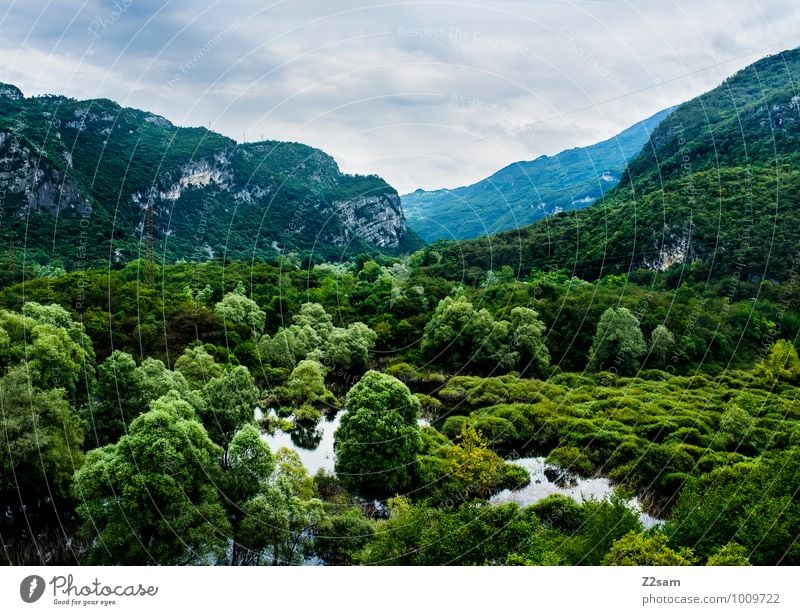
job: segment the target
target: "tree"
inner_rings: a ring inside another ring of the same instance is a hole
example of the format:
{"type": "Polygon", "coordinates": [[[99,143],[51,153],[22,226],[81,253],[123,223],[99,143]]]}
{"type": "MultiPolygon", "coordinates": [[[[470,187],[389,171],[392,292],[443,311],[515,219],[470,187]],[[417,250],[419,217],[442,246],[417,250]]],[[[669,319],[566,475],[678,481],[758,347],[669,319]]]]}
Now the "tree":
{"type": "Polygon", "coordinates": [[[721,547],[712,554],[708,559],[706,563],[707,566],[750,566],[751,564],[747,553],[747,549],[738,543],[732,542],[721,547]]]}
{"type": "Polygon", "coordinates": [[[318,527],[314,545],[315,552],[329,565],[348,565],[356,562],[356,555],[374,536],[374,527],[359,509],[349,509],[341,513],[328,516],[323,519],[318,527]]]}
{"type": "Polygon", "coordinates": [[[772,387],[778,382],[794,382],[800,379],[800,359],[796,350],[791,342],[782,339],[775,342],[771,347],[768,355],[756,365],[756,373],[765,384],[772,387]]]}
{"type": "Polygon", "coordinates": [[[235,432],[253,420],[255,408],[259,393],[249,370],[243,366],[238,366],[224,372],[221,376],[214,378],[204,387],[203,394],[207,404],[200,412],[200,416],[212,440],[221,446],[225,452],[223,465],[227,465],[229,444],[235,432]]]}
{"type": "Polygon", "coordinates": [[[125,352],[114,351],[105,361],[98,366],[92,402],[88,407],[90,413],[88,420],[96,445],[101,446],[116,442],[125,431],[128,424],[136,417],[146,411],[149,401],[144,394],[144,377],[142,371],[138,369],[132,356],[125,352]]]}
{"type": "MultiPolygon", "coordinates": [[[[462,367],[472,364],[481,369],[494,370],[512,369],[518,362],[521,354],[510,345],[512,326],[508,321],[496,321],[486,308],[477,311],[464,295],[448,297],[440,301],[432,317],[425,327],[421,347],[425,355],[444,364],[462,367]]],[[[517,318],[522,321],[526,318],[522,313],[517,313],[517,318]]]]}
{"type": "Polygon", "coordinates": [[[286,385],[287,397],[292,404],[298,406],[306,404],[334,404],[336,400],[332,393],[325,387],[325,369],[318,361],[304,360],[299,362],[291,374],[286,385]]]}
{"type": "Polygon", "coordinates": [[[546,328],[535,310],[523,307],[517,307],[511,310],[511,345],[519,354],[519,363],[522,370],[530,369],[537,375],[545,375],[550,364],[550,355],[544,340],[544,335],[546,328]]]}
{"type": "Polygon", "coordinates": [[[243,295],[236,292],[232,292],[225,295],[222,300],[215,305],[214,310],[217,316],[224,322],[229,322],[235,325],[243,326],[249,329],[252,335],[257,336],[262,335],[265,321],[265,312],[261,310],[256,302],[243,295]]]}
{"type": "Polygon", "coordinates": [[[294,324],[292,329],[304,332],[304,344],[308,351],[318,348],[322,348],[327,344],[331,334],[334,329],[332,318],[325,310],[322,305],[315,303],[304,303],[297,314],[293,316],[292,320],[294,324]]]}
{"type": "Polygon", "coordinates": [[[487,448],[484,440],[474,428],[464,425],[458,442],[447,450],[446,458],[449,462],[448,474],[459,481],[464,497],[468,499],[475,497],[482,498],[487,498],[495,492],[505,477],[505,464],[502,458],[487,448]]]}
{"type": "Polygon", "coordinates": [[[281,367],[289,369],[293,369],[301,357],[294,334],[291,329],[281,328],[271,339],[269,335],[264,335],[259,341],[257,346],[261,360],[273,367],[281,367]]]}
{"type": "Polygon", "coordinates": [[[197,344],[186,348],[182,355],[175,361],[175,370],[183,375],[190,387],[194,389],[201,389],[212,379],[221,375],[223,370],[221,365],[217,364],[214,359],[206,350],[202,345],[197,344]]]}
{"type": "Polygon", "coordinates": [[[211,441],[202,425],[194,419],[190,404],[173,398],[135,419],[128,432],[118,443],[96,449],[87,454],[85,465],[75,473],[74,493],[79,502],[77,511],[83,521],[82,534],[90,543],[88,562],[100,564],[182,564],[215,562],[222,558],[230,528],[218,495],[220,448],[211,441]]]}
{"type": "Polygon", "coordinates": [[[283,448],[275,454],[275,471],[269,483],[243,506],[243,517],[236,541],[243,563],[260,564],[265,554],[273,565],[302,563],[303,556],[310,554],[317,529],[324,518],[323,504],[315,495],[314,483],[303,466],[296,452],[283,448]]]}
{"type": "Polygon", "coordinates": [[[248,560],[247,551],[243,552],[239,542],[242,522],[245,517],[244,510],[250,500],[266,492],[275,469],[275,460],[267,444],[262,439],[259,432],[253,425],[246,424],[232,438],[228,452],[228,462],[223,476],[222,489],[224,496],[223,504],[226,508],[234,537],[231,554],[231,564],[238,565],[248,560]]]}
{"type": "Polygon", "coordinates": [[[141,387],[142,395],[147,402],[157,399],[171,391],[175,391],[184,396],[189,396],[190,388],[184,376],[180,373],[169,370],[162,361],[149,357],[143,360],[138,370],[141,377],[141,387]]]}
{"type": "Polygon", "coordinates": [[[0,430],[3,452],[0,456],[0,500],[3,510],[0,527],[7,521],[34,523],[37,516],[43,511],[52,510],[55,503],[64,501],[70,494],[71,479],[75,468],[81,465],[83,458],[82,450],[83,436],[78,420],[65,399],[63,389],[42,390],[32,385],[29,370],[24,366],[16,366],[0,379],[0,430]]]}
{"type": "Polygon", "coordinates": [[[753,437],[753,431],[756,423],[749,413],[734,402],[729,402],[719,421],[719,428],[714,440],[715,446],[724,449],[736,450],[741,449],[747,450],[753,437]]]}
{"type": "Polygon", "coordinates": [[[262,438],[257,428],[250,424],[246,424],[234,435],[229,446],[228,455],[228,463],[224,477],[226,498],[235,505],[240,505],[259,493],[269,481],[276,467],[276,463],[268,445],[262,438]]]}
{"type": "Polygon", "coordinates": [[[377,336],[374,331],[362,323],[358,322],[349,326],[345,329],[339,328],[334,329],[330,336],[328,345],[325,351],[325,359],[333,366],[349,370],[363,370],[369,365],[369,353],[374,347],[377,336]]]}
{"type": "Polygon", "coordinates": [[[603,559],[603,565],[620,566],[689,566],[697,561],[690,549],[684,547],[677,551],[672,549],[668,545],[668,536],[660,532],[640,533],[632,531],[615,542],[603,559]]]}
{"type": "Polygon", "coordinates": [[[368,371],[348,393],[346,401],[346,411],[335,434],[335,469],[344,487],[369,497],[379,497],[398,493],[410,486],[416,471],[416,456],[421,444],[417,422],[419,402],[410,392],[407,386],[395,378],[375,371],[368,371]]]}
{"type": "Polygon", "coordinates": [[[626,308],[608,308],[602,315],[598,324],[590,352],[589,368],[595,370],[606,368],[615,368],[621,373],[633,373],[638,366],[638,358],[646,352],[647,348],[637,318],[626,308]]]}
{"type": "Polygon", "coordinates": [[[672,543],[693,548],[700,557],[709,557],[730,542],[736,542],[744,547],[753,565],[800,565],[800,546],[796,539],[800,532],[800,506],[796,492],[800,479],[800,451],[790,449],[732,465],[719,467],[711,472],[689,482],[682,492],[667,529],[672,543]]]}
{"type": "Polygon", "coordinates": [[[650,355],[655,363],[663,366],[666,362],[667,357],[674,347],[675,339],[671,331],[662,324],[660,324],[653,329],[651,334],[650,347],[650,355]]]}

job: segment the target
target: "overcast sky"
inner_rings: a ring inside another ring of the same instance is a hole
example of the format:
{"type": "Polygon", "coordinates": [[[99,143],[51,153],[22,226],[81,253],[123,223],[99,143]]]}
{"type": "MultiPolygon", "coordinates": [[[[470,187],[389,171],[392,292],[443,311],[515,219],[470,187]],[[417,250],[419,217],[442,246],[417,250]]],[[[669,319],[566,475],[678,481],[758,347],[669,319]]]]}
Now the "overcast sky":
{"type": "Polygon", "coordinates": [[[403,193],[418,188],[454,187],[477,181],[509,163],[604,139],[670,105],[677,104],[717,85],[722,79],[762,56],[800,45],[800,1],[794,0],[503,1],[431,2],[328,0],[323,1],[181,0],[156,2],[149,0],[6,0],[0,10],[0,80],[18,85],[26,95],[57,93],[79,98],[108,97],[126,105],[153,111],[180,125],[207,125],[238,140],[278,139],[305,142],[331,153],[346,172],[378,173],[403,193]]]}

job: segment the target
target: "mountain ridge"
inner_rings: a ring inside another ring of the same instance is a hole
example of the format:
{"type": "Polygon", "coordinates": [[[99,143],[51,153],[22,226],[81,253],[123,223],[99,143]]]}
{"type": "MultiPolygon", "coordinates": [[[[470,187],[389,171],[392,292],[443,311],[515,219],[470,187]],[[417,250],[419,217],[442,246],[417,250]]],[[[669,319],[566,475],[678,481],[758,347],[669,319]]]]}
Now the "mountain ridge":
{"type": "Polygon", "coordinates": [[[0,83],[0,191],[8,260],[13,257],[12,245],[25,250],[26,258],[42,262],[59,261],[69,269],[79,260],[95,264],[105,261],[127,262],[143,254],[148,237],[146,213],[149,206],[153,212],[153,242],[160,261],[172,262],[181,258],[270,258],[293,251],[329,260],[366,253],[410,251],[421,243],[407,228],[397,191],[376,175],[362,176],[343,174],[331,155],[305,144],[275,141],[241,143],[202,127],[180,127],[155,113],[124,107],[108,99],[79,100],[53,95],[25,98],[17,87],[0,83]],[[76,237],[87,236],[85,258],[76,260],[76,237]]]}
{"type": "Polygon", "coordinates": [[[402,197],[409,224],[426,242],[441,239],[467,239],[524,226],[544,217],[566,210],[587,207],[618,183],[626,166],[648,141],[650,133],[675,107],[670,107],[632,125],[614,136],[590,145],[570,148],[553,155],[542,155],[532,160],[512,162],[484,179],[469,185],[456,188],[413,192],[402,197]]]}
{"type": "Polygon", "coordinates": [[[796,281],[797,260],[796,245],[800,230],[800,104],[796,83],[800,80],[800,48],[765,57],[733,75],[713,89],[678,106],[654,131],[650,142],[628,166],[622,182],[587,209],[559,213],[517,231],[452,244],[442,243],[427,248],[441,257],[440,274],[451,277],[450,271],[473,270],[473,277],[508,265],[521,276],[540,269],[556,269],[589,279],[641,270],[673,271],[676,284],[688,276],[696,281],[729,278],[734,289],[740,280],[752,283],[796,281]]]}

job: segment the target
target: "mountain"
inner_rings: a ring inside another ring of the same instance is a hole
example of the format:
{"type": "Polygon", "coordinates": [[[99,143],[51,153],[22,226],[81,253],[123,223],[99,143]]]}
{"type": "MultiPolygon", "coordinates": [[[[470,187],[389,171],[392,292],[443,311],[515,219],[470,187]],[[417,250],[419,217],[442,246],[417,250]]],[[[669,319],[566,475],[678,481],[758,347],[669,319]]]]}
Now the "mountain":
{"type": "Polygon", "coordinates": [[[586,207],[617,185],[628,162],[640,152],[653,130],[672,110],[666,109],[628,128],[614,137],[590,146],[570,149],[553,156],[540,156],[534,160],[513,163],[475,184],[450,190],[420,191],[401,196],[409,226],[427,242],[443,239],[468,239],[528,225],[546,216],[563,211],[586,207]]]}
{"type": "Polygon", "coordinates": [[[800,101],[796,85],[800,79],[800,50],[795,49],[764,58],[734,74],[716,88],[679,106],[654,130],[650,142],[630,164],[620,184],[588,209],[558,213],[519,231],[460,243],[433,247],[441,274],[449,275],[472,268],[474,275],[508,265],[523,275],[535,269],[564,269],[587,279],[639,269],[675,271],[679,276],[692,275],[697,280],[722,279],[729,275],[734,289],[737,281],[797,281],[800,222],[800,101]]]}
{"type": "Polygon", "coordinates": [[[157,261],[198,260],[224,256],[229,259],[275,258],[281,252],[294,251],[332,259],[364,252],[401,252],[420,246],[419,239],[408,231],[397,192],[378,176],[343,175],[332,156],[304,144],[269,141],[242,144],[207,129],[178,127],[159,115],[120,106],[106,99],[80,101],[60,96],[26,97],[13,85],[0,84],[0,240],[9,260],[21,260],[45,262],[59,261],[70,269],[111,261],[124,262],[141,256],[150,237],[157,261]]]}

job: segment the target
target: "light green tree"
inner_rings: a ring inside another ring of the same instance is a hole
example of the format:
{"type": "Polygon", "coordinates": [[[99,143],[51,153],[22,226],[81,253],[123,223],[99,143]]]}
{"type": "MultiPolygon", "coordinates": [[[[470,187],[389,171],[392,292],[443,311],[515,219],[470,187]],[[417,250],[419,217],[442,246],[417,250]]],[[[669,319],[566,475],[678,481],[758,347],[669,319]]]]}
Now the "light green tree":
{"type": "Polygon", "coordinates": [[[685,547],[680,548],[676,551],[668,546],[668,536],[660,532],[642,533],[631,531],[612,544],[611,548],[602,561],[602,565],[621,566],[689,566],[695,564],[697,559],[691,550],[685,547]]]}
{"type": "Polygon", "coordinates": [[[664,365],[669,354],[673,350],[675,343],[675,338],[671,331],[663,324],[660,324],[653,329],[651,335],[649,351],[652,358],[657,365],[664,365]]]}
{"type": "Polygon", "coordinates": [[[522,369],[530,368],[536,374],[541,376],[546,374],[550,364],[550,355],[544,340],[546,328],[535,310],[523,307],[517,307],[511,310],[511,332],[512,346],[519,354],[519,364],[522,369]]]}
{"type": "Polygon", "coordinates": [[[602,315],[598,323],[590,353],[589,362],[589,369],[596,370],[615,367],[620,373],[633,373],[638,366],[638,359],[646,352],[647,348],[637,318],[626,308],[608,308],[602,315]]]}
{"type": "Polygon", "coordinates": [[[191,388],[196,389],[202,389],[208,381],[222,374],[222,366],[216,363],[214,359],[205,349],[202,345],[197,344],[186,348],[182,355],[175,361],[175,370],[183,375],[191,388]]]}
{"type": "Polygon", "coordinates": [[[362,323],[358,322],[350,325],[345,329],[337,328],[331,333],[328,346],[325,352],[325,357],[328,363],[339,368],[353,370],[362,370],[368,366],[370,353],[374,346],[377,336],[374,331],[362,323]]]}
{"type": "Polygon", "coordinates": [[[778,382],[796,382],[800,377],[800,361],[797,351],[791,342],[782,339],[777,341],[771,346],[769,354],[756,365],[756,374],[767,386],[772,386],[778,382]]]}
{"type": "Polygon", "coordinates": [[[98,366],[92,401],[87,406],[87,421],[91,440],[98,446],[116,442],[132,420],[147,410],[148,401],[144,393],[144,377],[130,354],[116,350],[98,366]]]}
{"type": "Polygon", "coordinates": [[[44,508],[50,510],[70,495],[71,478],[75,468],[81,465],[83,458],[82,446],[83,436],[78,419],[65,399],[63,389],[42,390],[32,385],[29,370],[24,366],[17,366],[8,371],[0,380],[0,434],[2,434],[3,452],[0,456],[0,494],[5,520],[24,522],[44,508]]]}
{"type": "Polygon", "coordinates": [[[707,566],[750,566],[751,564],[748,555],[747,549],[743,546],[735,542],[731,542],[717,549],[708,559],[706,563],[707,566]]]}
{"type": "Polygon", "coordinates": [[[332,404],[336,401],[334,395],[325,387],[325,368],[318,361],[304,360],[299,362],[291,374],[286,385],[287,395],[291,403],[296,406],[307,404],[313,405],[318,404],[332,404]]]}
{"type": "MultiPolygon", "coordinates": [[[[222,300],[215,305],[214,310],[218,317],[224,322],[228,322],[249,328],[254,336],[260,336],[263,332],[265,321],[265,312],[261,310],[256,302],[242,294],[236,292],[232,292],[225,295],[222,300]]],[[[241,290],[244,290],[243,285],[241,290]]]]}

